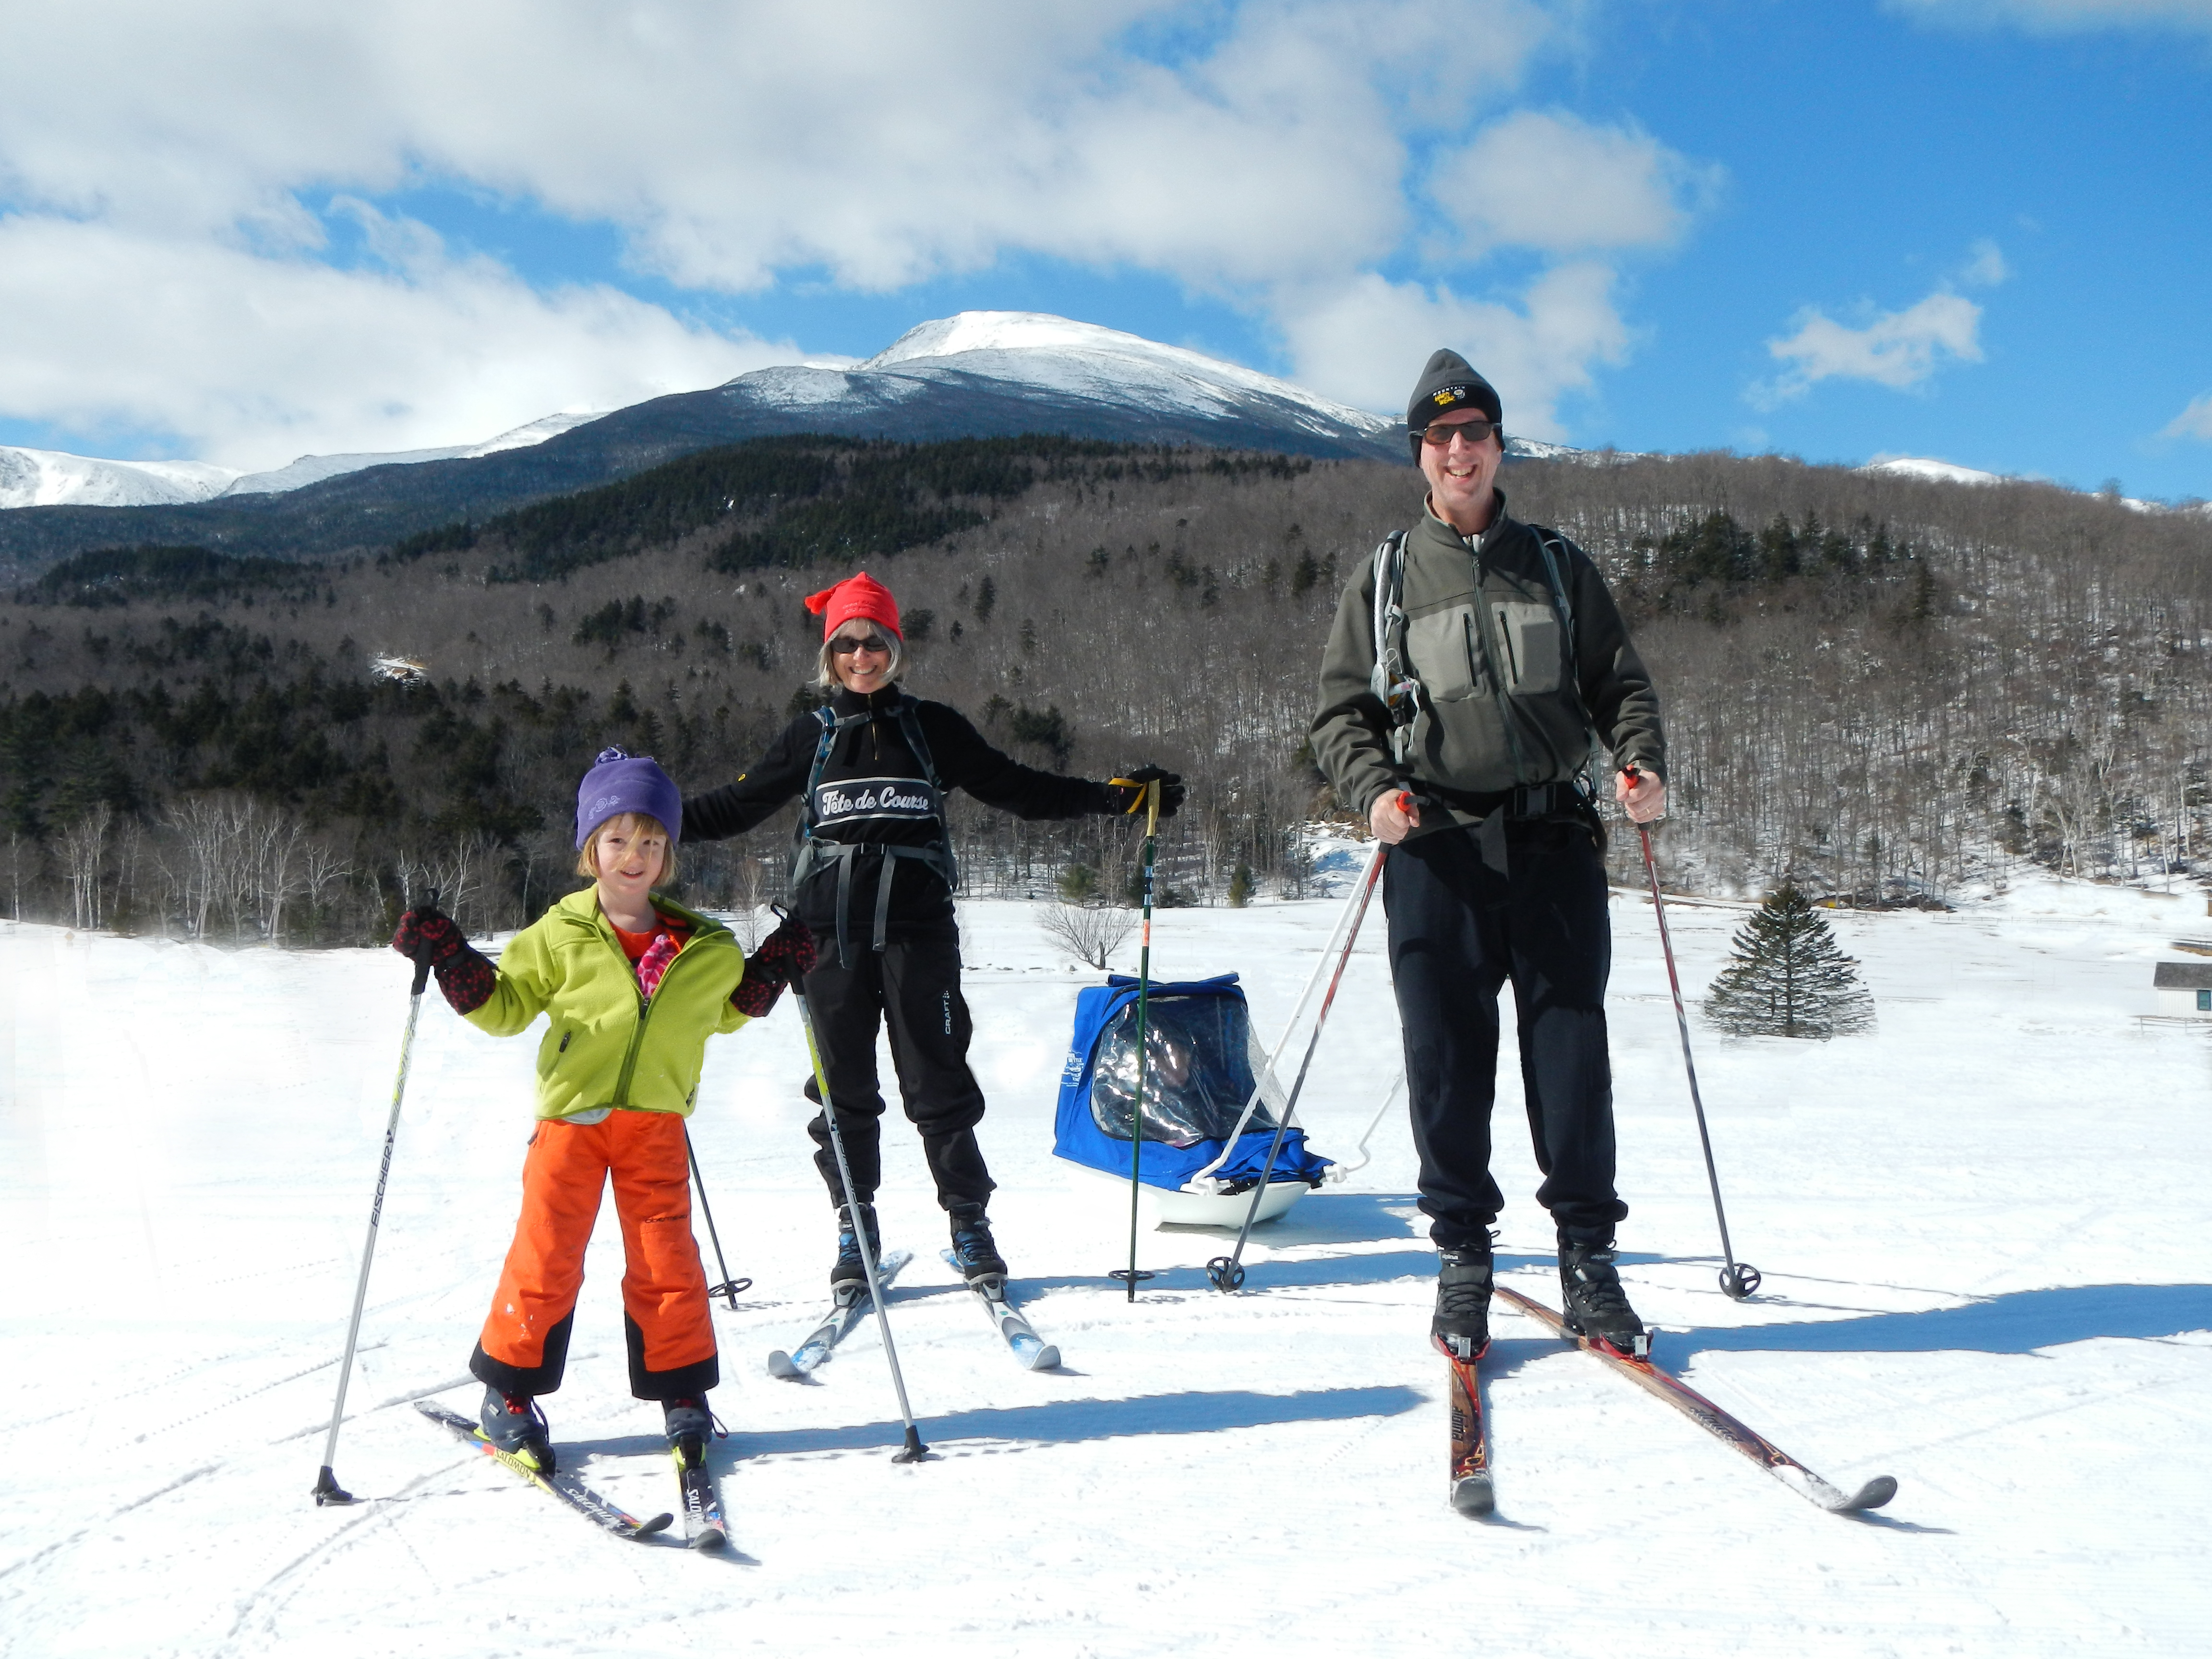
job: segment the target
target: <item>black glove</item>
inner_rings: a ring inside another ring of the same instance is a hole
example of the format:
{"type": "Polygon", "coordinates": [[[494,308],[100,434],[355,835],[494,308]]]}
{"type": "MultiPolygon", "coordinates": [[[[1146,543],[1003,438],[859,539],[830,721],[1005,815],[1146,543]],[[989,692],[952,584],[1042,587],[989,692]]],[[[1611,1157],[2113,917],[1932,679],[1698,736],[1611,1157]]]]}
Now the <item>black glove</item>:
{"type": "Polygon", "coordinates": [[[458,926],[433,905],[412,907],[403,915],[392,942],[392,948],[416,963],[434,969],[442,994],[458,1013],[467,1014],[489,1001],[495,985],[496,971],[489,961],[469,945],[458,926]]]}
{"type": "Polygon", "coordinates": [[[1157,781],[1159,785],[1159,817],[1172,817],[1183,802],[1188,792],[1179,775],[1155,765],[1147,764],[1104,784],[1112,805],[1110,811],[1132,816],[1145,811],[1146,784],[1157,781]]]}
{"type": "Polygon", "coordinates": [[[817,952],[811,930],[795,917],[786,917],[746,961],[744,976],[732,995],[732,1005],[750,1018],[762,1018],[770,1012],[786,986],[815,969],[817,952]]]}

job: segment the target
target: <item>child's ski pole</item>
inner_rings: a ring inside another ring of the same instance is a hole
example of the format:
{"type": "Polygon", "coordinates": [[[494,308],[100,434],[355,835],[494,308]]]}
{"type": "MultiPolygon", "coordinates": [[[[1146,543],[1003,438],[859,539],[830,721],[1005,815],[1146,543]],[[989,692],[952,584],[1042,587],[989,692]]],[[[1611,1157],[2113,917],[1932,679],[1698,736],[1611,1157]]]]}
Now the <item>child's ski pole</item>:
{"type": "Polygon", "coordinates": [[[795,981],[792,988],[831,1143],[860,1252],[869,1292],[876,1315],[904,1425],[904,1448],[894,1456],[894,1462],[921,1462],[927,1452],[909,1405],[887,1316],[875,1258],[840,1131],[836,1111],[817,1042],[806,997],[795,981]]]}
{"type": "Polygon", "coordinates": [[[731,1310],[736,1310],[738,1294],[750,1288],[753,1281],[750,1277],[733,1280],[727,1267],[708,1201],[699,1163],[689,1134],[687,1124],[684,1131],[688,1159],[722,1279],[720,1282],[709,1287],[708,1297],[724,1296],[731,1310]]]}
{"type": "MultiPolygon", "coordinates": [[[[381,1208],[386,1195],[419,1009],[431,969],[427,956],[416,960],[380,1163],[322,1463],[312,1495],[319,1506],[352,1504],[353,1495],[338,1486],[333,1474],[334,1458],[380,1221],[381,1208]]],[[[436,896],[434,892],[419,901],[416,908],[434,906],[436,896]]]]}
{"type": "MultiPolygon", "coordinates": [[[[1692,1060],[1686,1010],[1665,915],[1649,826],[1638,822],[1643,854],[1677,1017],[1681,1050],[1723,1250],[1724,1267],[1718,1279],[1724,1293],[1733,1299],[1746,1299],[1756,1291],[1762,1280],[1758,1270],[1748,1264],[1738,1263],[1734,1257],[1708,1128],[1692,1060]]],[[[1633,766],[1622,768],[1632,788],[1641,776],[1633,766]]]]}

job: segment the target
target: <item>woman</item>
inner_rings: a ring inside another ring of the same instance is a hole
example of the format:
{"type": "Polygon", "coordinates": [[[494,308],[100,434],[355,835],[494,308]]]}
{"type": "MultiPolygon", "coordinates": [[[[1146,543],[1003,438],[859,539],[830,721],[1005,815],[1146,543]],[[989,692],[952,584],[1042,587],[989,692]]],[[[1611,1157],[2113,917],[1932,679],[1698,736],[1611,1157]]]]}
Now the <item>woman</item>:
{"type": "Polygon", "coordinates": [[[1025,768],[993,747],[951,707],[913,698],[896,684],[905,656],[894,597],[863,572],[806,599],[807,610],[824,617],[817,683],[832,695],[824,707],[794,720],[747,774],[683,805],[685,834],[699,841],[750,830],[796,796],[804,799],[792,884],[794,911],[820,940],[820,959],[803,981],[861,1213],[847,1212],[824,1116],[810,1123],[818,1169],[840,1212],[840,1242],[832,1284],[842,1291],[864,1279],[855,1224],[866,1225],[872,1253],[878,1239],[872,1199],[878,1182],[881,1098],[875,1062],[877,1029],[886,1019],[906,1113],[921,1131],[926,1158],[951,1224],[955,1261],[971,1284],[1007,1273],[985,1215],[993,1183],[974,1133],[985,1103],[966,1059],[972,1026],[959,983],[960,959],[952,896],[958,877],[947,838],[943,794],[952,787],[1030,821],[1139,811],[1147,782],[1159,782],[1161,814],[1172,815],[1185,793],[1178,777],[1152,766],[1103,784],[1025,768]]]}

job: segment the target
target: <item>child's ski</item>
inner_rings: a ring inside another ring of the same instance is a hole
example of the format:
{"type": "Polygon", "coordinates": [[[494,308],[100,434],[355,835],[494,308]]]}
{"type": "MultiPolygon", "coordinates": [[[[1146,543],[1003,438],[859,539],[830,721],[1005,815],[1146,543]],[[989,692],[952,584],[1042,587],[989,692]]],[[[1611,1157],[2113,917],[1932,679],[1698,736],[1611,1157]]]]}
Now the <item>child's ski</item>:
{"type": "Polygon", "coordinates": [[[1463,1516],[1478,1516],[1491,1515],[1495,1506],[1494,1487],[1489,1466],[1486,1416],[1478,1365],[1479,1360],[1462,1360],[1448,1352],[1440,1340],[1436,1344],[1446,1357],[1449,1369],[1449,1402],[1450,1431],[1449,1498],[1453,1508],[1463,1516]]]}
{"type": "Polygon", "coordinates": [[[497,1448],[483,1437],[477,1425],[447,1408],[427,1401],[416,1401],[416,1408],[428,1419],[444,1426],[476,1448],[610,1533],[624,1539],[649,1540],[671,1526],[675,1517],[668,1512],[641,1521],[583,1485],[571,1474],[557,1471],[549,1477],[522,1458],[497,1448]]]}
{"type": "MultiPolygon", "coordinates": [[[[796,1379],[806,1376],[829,1358],[835,1347],[872,1307],[864,1283],[837,1291],[831,1310],[793,1351],[774,1350],[767,1358],[769,1373],[780,1378],[796,1379]]],[[[877,1280],[887,1288],[894,1277],[912,1259],[910,1252],[901,1249],[884,1255],[877,1263],[877,1280]]]]}
{"type": "Polygon", "coordinates": [[[702,1451],[697,1462],[687,1462],[681,1447],[672,1451],[679,1481],[686,1541],[690,1548],[706,1551],[719,1551],[729,1546],[728,1532],[716,1487],[702,1451]]]}
{"type": "MultiPolygon", "coordinates": [[[[1009,1297],[1004,1276],[992,1274],[968,1282],[968,1287],[978,1300],[1016,1358],[1026,1369],[1035,1370],[1053,1369],[1061,1363],[1057,1346],[1045,1342],[1009,1297]]],[[[958,1267],[953,1252],[948,1249],[940,1253],[946,1264],[958,1267]]]]}
{"type": "Polygon", "coordinates": [[[1708,1401],[1668,1371],[1571,1330],[1559,1313],[1502,1284],[1496,1286],[1496,1294],[1622,1373],[1767,1470],[1798,1495],[1833,1513],[1854,1513],[1887,1504],[1897,1490],[1897,1480],[1885,1474],[1869,1480],[1855,1492],[1847,1493],[1815,1474],[1719,1407],[1708,1401]]]}

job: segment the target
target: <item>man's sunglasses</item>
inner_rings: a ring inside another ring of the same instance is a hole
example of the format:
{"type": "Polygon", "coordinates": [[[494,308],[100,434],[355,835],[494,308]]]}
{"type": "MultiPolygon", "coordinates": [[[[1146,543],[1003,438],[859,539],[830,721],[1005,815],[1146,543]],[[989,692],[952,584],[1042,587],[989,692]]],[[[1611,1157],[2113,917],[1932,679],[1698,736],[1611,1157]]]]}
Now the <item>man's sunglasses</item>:
{"type": "Polygon", "coordinates": [[[1498,428],[1489,420],[1479,417],[1466,422],[1430,425],[1421,434],[1423,442],[1431,447],[1441,448],[1448,447],[1454,434],[1463,435],[1470,446],[1478,445],[1490,438],[1498,428]]]}
{"type": "Polygon", "coordinates": [[[881,635],[873,634],[862,636],[840,636],[830,641],[831,655],[844,655],[864,650],[872,653],[888,654],[890,648],[888,641],[881,635]]]}

